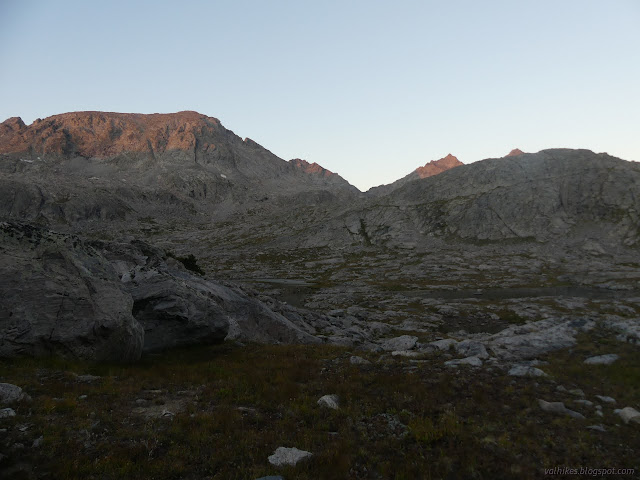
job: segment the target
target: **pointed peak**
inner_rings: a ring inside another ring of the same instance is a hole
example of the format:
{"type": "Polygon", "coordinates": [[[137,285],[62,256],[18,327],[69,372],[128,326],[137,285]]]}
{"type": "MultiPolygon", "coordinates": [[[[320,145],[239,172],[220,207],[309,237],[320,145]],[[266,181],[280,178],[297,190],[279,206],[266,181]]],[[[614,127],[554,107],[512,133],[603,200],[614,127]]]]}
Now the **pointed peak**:
{"type": "Polygon", "coordinates": [[[445,171],[458,166],[463,165],[455,156],[450,153],[448,155],[442,158],[435,160],[429,162],[422,167],[417,167],[416,172],[420,178],[425,178],[431,176],[436,175],[445,171]]]}
{"type": "Polygon", "coordinates": [[[319,174],[325,176],[330,176],[335,174],[315,162],[311,163],[307,161],[302,159],[297,158],[289,160],[289,163],[300,169],[304,172],[310,174],[319,174]]]}
{"type": "Polygon", "coordinates": [[[506,156],[507,157],[509,157],[521,155],[525,153],[526,152],[524,152],[518,148],[514,148],[516,149],[512,149],[506,156]]]}

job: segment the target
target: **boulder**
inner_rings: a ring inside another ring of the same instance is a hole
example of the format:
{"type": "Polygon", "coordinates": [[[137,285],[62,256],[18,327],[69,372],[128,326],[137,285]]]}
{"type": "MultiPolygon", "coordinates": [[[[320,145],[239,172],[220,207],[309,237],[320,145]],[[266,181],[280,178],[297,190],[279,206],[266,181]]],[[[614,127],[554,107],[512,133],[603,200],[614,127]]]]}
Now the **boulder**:
{"type": "Polygon", "coordinates": [[[458,355],[462,355],[468,357],[477,357],[481,359],[485,359],[489,357],[489,355],[484,345],[481,343],[471,340],[465,340],[458,343],[454,346],[455,350],[458,355]]]}
{"type": "Polygon", "coordinates": [[[567,415],[577,419],[584,419],[585,417],[581,414],[572,410],[566,408],[563,402],[547,402],[543,400],[539,399],[538,403],[541,409],[546,412],[553,413],[561,415],[567,415]]]}
{"type": "Polygon", "coordinates": [[[0,405],[6,405],[10,404],[15,403],[24,399],[27,397],[23,392],[22,388],[12,384],[6,383],[0,383],[0,405]]]}
{"type": "Polygon", "coordinates": [[[189,272],[178,262],[165,256],[160,250],[140,241],[128,243],[95,242],[96,247],[117,267],[123,287],[133,298],[133,315],[145,329],[144,351],[154,351],[173,347],[221,342],[226,339],[264,343],[321,343],[320,339],[310,333],[314,331],[305,319],[319,317],[272,300],[268,304],[257,299],[258,293],[243,290],[239,287],[210,280],[189,272]]]}
{"type": "Polygon", "coordinates": [[[416,345],[418,338],[419,337],[407,335],[403,335],[401,336],[385,340],[381,345],[382,349],[386,351],[394,351],[409,350],[413,349],[416,345]]]}
{"type": "Polygon", "coordinates": [[[524,377],[539,377],[548,376],[545,372],[537,368],[531,366],[523,365],[516,365],[511,368],[508,373],[509,376],[524,377]]]}
{"type": "Polygon", "coordinates": [[[339,397],[334,394],[329,395],[325,395],[320,398],[317,402],[318,405],[324,407],[336,410],[340,409],[339,408],[339,397]]]}
{"type": "Polygon", "coordinates": [[[350,359],[350,363],[354,365],[368,365],[372,363],[368,360],[359,356],[351,356],[350,359]]]}
{"type": "Polygon", "coordinates": [[[626,407],[622,409],[618,409],[614,410],[614,413],[618,414],[626,425],[631,422],[640,424],[640,412],[631,407],[626,407]]]}
{"type": "Polygon", "coordinates": [[[609,403],[614,404],[616,403],[616,401],[613,397],[607,396],[595,395],[596,398],[605,403],[609,403]]]}
{"type": "Polygon", "coordinates": [[[144,330],[131,314],[133,303],[131,296],[124,291],[112,266],[99,252],[75,236],[62,234],[16,222],[1,222],[0,227],[0,289],[3,293],[0,299],[0,357],[57,355],[94,360],[119,361],[134,361],[141,356],[144,330]]]}
{"type": "Polygon", "coordinates": [[[444,362],[446,366],[455,367],[462,365],[469,365],[475,367],[480,367],[483,363],[481,359],[475,356],[470,356],[472,357],[468,357],[460,359],[455,359],[444,362]]]}

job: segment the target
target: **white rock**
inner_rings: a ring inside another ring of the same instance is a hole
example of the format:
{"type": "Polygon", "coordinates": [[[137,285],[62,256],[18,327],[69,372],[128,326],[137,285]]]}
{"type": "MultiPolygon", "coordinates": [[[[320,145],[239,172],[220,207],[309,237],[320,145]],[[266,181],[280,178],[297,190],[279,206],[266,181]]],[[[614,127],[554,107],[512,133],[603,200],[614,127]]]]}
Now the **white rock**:
{"type": "Polygon", "coordinates": [[[529,366],[517,365],[511,368],[508,373],[509,376],[524,377],[538,377],[549,376],[545,372],[537,368],[529,366]]]}
{"type": "Polygon", "coordinates": [[[595,321],[583,319],[579,319],[560,322],[555,319],[546,319],[521,325],[510,326],[498,333],[482,339],[483,343],[491,350],[493,355],[506,360],[533,358],[550,351],[571,347],[576,344],[576,336],[579,331],[587,331],[595,326],[595,321]]]}
{"type": "Polygon", "coordinates": [[[605,403],[612,403],[612,404],[616,403],[616,400],[613,398],[609,396],[607,396],[595,395],[596,398],[605,403]]]}
{"type": "Polygon", "coordinates": [[[543,400],[539,399],[538,403],[541,409],[546,412],[570,416],[577,419],[584,419],[585,417],[581,414],[572,410],[566,408],[563,402],[547,402],[543,400]]]}
{"type": "Polygon", "coordinates": [[[2,408],[4,409],[0,409],[0,419],[12,417],[16,416],[16,415],[15,411],[11,408],[2,408]]]}
{"type": "Polygon", "coordinates": [[[17,402],[23,399],[25,396],[22,389],[15,385],[7,383],[0,383],[0,405],[5,405],[17,402]]]}
{"type": "Polygon", "coordinates": [[[626,407],[622,409],[617,409],[613,411],[621,417],[625,424],[628,424],[629,422],[640,423],[640,412],[631,407],[626,407]]]}
{"type": "Polygon", "coordinates": [[[380,346],[386,351],[409,350],[413,349],[417,343],[418,337],[414,336],[407,335],[403,335],[398,337],[392,338],[385,341],[380,346]]]}
{"type": "Polygon", "coordinates": [[[310,458],[313,454],[307,451],[300,450],[296,448],[279,447],[275,450],[274,454],[268,457],[268,461],[273,465],[278,466],[288,465],[295,466],[299,462],[305,459],[310,458]]]}
{"type": "Polygon", "coordinates": [[[584,362],[585,364],[598,365],[609,365],[613,363],[619,359],[619,355],[615,354],[607,354],[605,355],[595,356],[587,358],[584,362]]]}
{"type": "Polygon", "coordinates": [[[468,365],[476,367],[480,367],[483,363],[481,359],[475,356],[466,357],[466,358],[450,360],[445,362],[445,365],[448,366],[456,367],[460,365],[468,365]]]}
{"type": "Polygon", "coordinates": [[[356,365],[367,365],[372,363],[370,361],[359,356],[351,356],[350,359],[350,363],[356,365]]]}
{"type": "Polygon", "coordinates": [[[336,410],[339,409],[339,397],[334,394],[329,395],[325,395],[320,398],[316,403],[320,406],[325,407],[336,410]]]}

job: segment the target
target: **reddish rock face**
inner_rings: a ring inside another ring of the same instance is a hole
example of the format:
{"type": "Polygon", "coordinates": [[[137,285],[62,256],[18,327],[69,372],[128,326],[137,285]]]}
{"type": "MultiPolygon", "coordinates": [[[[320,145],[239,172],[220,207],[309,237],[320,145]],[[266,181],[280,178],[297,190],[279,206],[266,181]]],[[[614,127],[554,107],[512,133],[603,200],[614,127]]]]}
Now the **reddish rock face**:
{"type": "Polygon", "coordinates": [[[321,176],[328,177],[336,174],[316,163],[310,163],[305,160],[299,159],[293,159],[289,162],[306,173],[311,174],[316,174],[321,176]]]}
{"type": "Polygon", "coordinates": [[[39,155],[52,155],[94,157],[109,157],[126,152],[163,152],[167,150],[194,150],[198,138],[204,134],[218,132],[221,128],[219,120],[194,112],[185,111],[171,114],[131,114],[100,112],[76,112],[52,116],[27,126],[18,118],[11,118],[0,124],[0,153],[32,152],[39,155]]]}
{"type": "Polygon", "coordinates": [[[511,150],[509,154],[506,155],[506,157],[516,156],[526,153],[522,151],[521,150],[517,148],[512,150],[511,150]]]}
{"type": "Polygon", "coordinates": [[[437,160],[429,162],[422,167],[417,167],[416,172],[420,178],[424,178],[436,175],[450,169],[463,165],[454,155],[448,154],[447,156],[437,160]]]}

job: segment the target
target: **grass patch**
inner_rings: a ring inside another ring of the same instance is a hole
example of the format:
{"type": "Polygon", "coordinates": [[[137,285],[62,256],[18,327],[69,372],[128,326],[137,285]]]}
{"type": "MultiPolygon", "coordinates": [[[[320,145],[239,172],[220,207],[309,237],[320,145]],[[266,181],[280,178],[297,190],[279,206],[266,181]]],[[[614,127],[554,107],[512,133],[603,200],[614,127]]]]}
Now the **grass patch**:
{"type": "MultiPolygon", "coordinates": [[[[537,408],[536,398],[554,399],[556,385],[548,380],[517,379],[483,369],[446,369],[440,356],[429,357],[418,363],[396,358],[380,362],[372,355],[373,365],[353,366],[348,360],[355,352],[328,346],[221,345],[184,349],[146,357],[135,365],[110,365],[52,359],[6,361],[0,364],[0,381],[19,384],[33,399],[15,406],[17,417],[0,420],[0,428],[7,428],[0,450],[6,457],[0,464],[0,475],[25,464],[33,466],[33,478],[80,479],[248,479],[277,474],[296,479],[463,478],[540,478],[543,468],[563,464],[637,467],[640,439],[634,427],[619,424],[612,415],[597,420],[611,431],[606,434],[584,430],[588,423],[546,415],[537,408]],[[295,467],[275,468],[266,459],[280,445],[311,451],[315,456],[295,467]],[[331,392],[341,397],[339,411],[318,407],[316,399],[331,392]],[[17,442],[28,446],[42,434],[44,441],[40,448],[15,448],[17,442]],[[92,380],[78,375],[100,376],[92,380]]],[[[612,394],[611,390],[598,387],[603,381],[615,385],[621,402],[638,398],[638,353],[623,350],[620,374],[613,370],[599,370],[603,378],[592,379],[561,353],[551,357],[550,373],[569,384],[570,380],[588,393],[612,394]],[[618,393],[623,388],[628,390],[628,397],[618,393]]],[[[596,346],[579,343],[592,353],[596,346]]]]}

